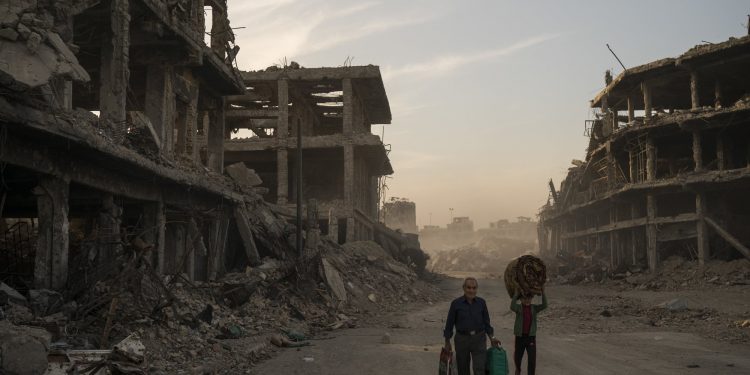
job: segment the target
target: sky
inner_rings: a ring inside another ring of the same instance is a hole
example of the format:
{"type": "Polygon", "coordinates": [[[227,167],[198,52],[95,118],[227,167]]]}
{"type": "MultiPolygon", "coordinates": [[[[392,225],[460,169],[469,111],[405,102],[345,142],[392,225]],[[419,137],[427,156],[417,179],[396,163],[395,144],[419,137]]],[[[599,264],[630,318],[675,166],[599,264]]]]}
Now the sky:
{"type": "Polygon", "coordinates": [[[558,187],[573,159],[585,158],[584,121],[593,117],[589,102],[604,86],[604,73],[608,68],[618,75],[622,69],[605,45],[609,44],[627,68],[665,57],[677,56],[695,45],[746,35],[750,4],[745,1],[696,1],[692,0],[608,1],[393,0],[371,1],[273,0],[228,0],[229,16],[240,50],[237,62],[241,70],[253,70],[295,60],[305,67],[342,66],[349,59],[353,65],[380,65],[393,116],[392,124],[372,128],[392,149],[390,156],[395,172],[388,181],[387,197],[407,197],[416,203],[418,225],[446,225],[452,216],[470,216],[478,229],[493,221],[524,216],[535,217],[540,207],[546,203],[549,192],[547,182],[551,178],[558,187]]]}

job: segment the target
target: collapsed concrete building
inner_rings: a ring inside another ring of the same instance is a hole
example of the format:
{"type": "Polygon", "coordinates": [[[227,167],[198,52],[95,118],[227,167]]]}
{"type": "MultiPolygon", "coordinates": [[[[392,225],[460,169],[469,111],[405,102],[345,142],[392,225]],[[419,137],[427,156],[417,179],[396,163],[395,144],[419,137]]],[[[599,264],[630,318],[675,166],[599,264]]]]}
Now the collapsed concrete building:
{"type": "Polygon", "coordinates": [[[380,178],[394,173],[388,157],[388,150],[379,137],[370,131],[373,124],[390,124],[391,112],[378,66],[358,66],[335,68],[300,68],[295,65],[292,69],[270,69],[254,72],[242,72],[243,83],[249,89],[246,94],[226,98],[231,105],[226,114],[229,127],[236,129],[251,129],[253,137],[228,140],[225,145],[226,162],[241,162],[253,168],[263,181],[261,187],[267,189],[266,199],[291,210],[296,209],[298,192],[303,198],[303,203],[314,198],[320,213],[318,221],[321,232],[342,243],[360,240],[374,240],[379,222],[380,178]],[[302,165],[301,180],[302,192],[295,174],[298,164],[302,165]],[[302,155],[298,154],[297,138],[301,133],[302,155]]]}
{"type": "Polygon", "coordinates": [[[419,232],[416,221],[416,204],[407,199],[394,197],[383,204],[383,216],[385,225],[395,230],[399,230],[405,233],[417,234],[419,232]]]}
{"type": "Polygon", "coordinates": [[[303,226],[311,233],[322,231],[341,243],[375,239],[395,254],[407,247],[419,249],[419,245],[379,223],[379,177],[393,173],[385,144],[369,130],[372,124],[390,124],[391,114],[378,66],[302,69],[295,66],[243,73],[233,66],[237,51],[224,0],[174,2],[113,0],[52,2],[27,0],[0,3],[3,11],[0,32],[0,125],[2,129],[2,214],[3,236],[0,251],[0,279],[20,289],[43,288],[72,291],[86,287],[116,268],[124,247],[145,250],[158,274],[184,274],[191,280],[213,280],[229,270],[259,264],[264,256],[283,259],[296,248],[293,220],[299,182],[289,171],[296,170],[296,135],[299,128],[304,138],[302,185],[305,199],[320,202],[307,211],[303,226]],[[230,140],[233,129],[251,128],[256,138],[230,140]],[[205,11],[211,12],[211,25],[206,25],[205,11]],[[210,47],[203,42],[206,33],[210,34],[210,47]]]}
{"type": "Polygon", "coordinates": [[[632,266],[656,269],[660,261],[672,255],[695,259],[702,265],[711,258],[730,259],[750,255],[748,223],[750,208],[747,192],[750,182],[750,75],[747,69],[750,58],[750,36],[730,39],[722,43],[698,45],[676,58],[668,58],[627,69],[614,79],[607,73],[606,86],[590,103],[596,111],[596,119],[586,122],[586,131],[590,139],[585,161],[575,161],[558,190],[550,180],[550,201],[539,212],[538,240],[541,253],[546,256],[591,257],[609,264],[610,271],[632,266]]]}
{"type": "Polygon", "coordinates": [[[0,158],[3,164],[2,213],[4,228],[0,275],[12,285],[60,290],[85,279],[95,280],[93,273],[105,273],[123,249],[123,240],[134,241],[153,252],[153,263],[160,273],[186,272],[190,278],[205,279],[223,272],[230,222],[235,208],[245,211],[245,196],[231,188],[223,173],[223,145],[228,129],[224,121],[223,96],[244,93],[244,85],[233,68],[232,33],[228,25],[225,2],[220,0],[182,4],[148,0],[142,1],[113,0],[109,1],[25,1],[3,2],[3,37],[0,46],[3,94],[0,98],[0,121],[5,146],[0,158]],[[204,45],[205,26],[204,5],[212,7],[213,23],[211,47],[204,45]]]}

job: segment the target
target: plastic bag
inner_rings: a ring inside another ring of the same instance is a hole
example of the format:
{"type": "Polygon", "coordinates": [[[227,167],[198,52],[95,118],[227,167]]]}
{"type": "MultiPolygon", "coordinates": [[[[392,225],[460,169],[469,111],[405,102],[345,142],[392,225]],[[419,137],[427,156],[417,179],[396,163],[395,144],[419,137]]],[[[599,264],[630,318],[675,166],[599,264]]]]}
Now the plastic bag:
{"type": "Polygon", "coordinates": [[[492,347],[487,350],[486,357],[486,375],[507,375],[509,371],[507,357],[505,350],[501,347],[492,347]]]}
{"type": "Polygon", "coordinates": [[[440,355],[439,370],[439,375],[457,375],[457,369],[455,361],[455,356],[453,352],[446,349],[447,348],[442,348],[440,355]]]}

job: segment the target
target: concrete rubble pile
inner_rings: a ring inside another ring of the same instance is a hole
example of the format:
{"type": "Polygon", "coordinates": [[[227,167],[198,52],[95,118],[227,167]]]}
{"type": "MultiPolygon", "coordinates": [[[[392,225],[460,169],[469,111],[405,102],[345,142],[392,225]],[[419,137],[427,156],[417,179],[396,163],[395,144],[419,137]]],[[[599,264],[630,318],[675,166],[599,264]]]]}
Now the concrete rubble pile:
{"type": "Polygon", "coordinates": [[[435,272],[468,271],[491,273],[500,275],[510,260],[523,254],[534,252],[536,246],[533,240],[527,240],[504,238],[492,236],[486,236],[474,244],[461,247],[457,249],[442,251],[432,254],[427,268],[435,272]]]}
{"type": "MultiPolygon", "coordinates": [[[[210,372],[250,367],[256,361],[266,358],[274,352],[272,345],[293,346],[294,342],[286,339],[288,332],[300,332],[308,338],[322,331],[356,327],[364,316],[377,316],[384,311],[391,311],[406,302],[430,303],[438,299],[438,290],[418,278],[414,269],[395,260],[374,242],[354,242],[342,246],[323,240],[317,253],[302,266],[296,259],[281,260],[265,257],[259,266],[249,267],[243,273],[229,273],[214,282],[189,281],[185,275],[157,277],[142,255],[126,260],[122,271],[112,278],[98,282],[93,288],[75,301],[63,301],[61,295],[48,291],[36,293],[36,300],[25,301],[26,298],[3,284],[5,320],[1,323],[11,329],[43,333],[37,352],[30,350],[27,357],[46,363],[46,354],[49,349],[50,368],[81,369],[81,363],[132,368],[129,373],[171,373],[188,369],[210,372]],[[118,361],[112,359],[111,352],[117,349],[97,350],[109,347],[108,344],[132,337],[144,346],[142,358],[138,361],[118,361]],[[68,358],[88,354],[89,360],[76,364],[68,358]],[[48,294],[58,299],[38,296],[40,294],[48,294]],[[212,360],[206,363],[205,358],[209,352],[212,360]]],[[[13,363],[1,368],[11,371],[13,363]]]]}
{"type": "Polygon", "coordinates": [[[629,267],[619,272],[611,272],[608,265],[587,260],[582,260],[578,264],[572,265],[557,261],[552,269],[551,279],[560,284],[608,283],[615,287],[623,289],[652,290],[679,290],[689,288],[704,288],[708,289],[741,285],[750,285],[750,262],[746,259],[738,259],[731,261],[724,261],[716,260],[708,262],[702,267],[695,261],[687,260],[679,256],[673,256],[663,261],[662,266],[656,273],[650,273],[638,267],[629,267]]]}

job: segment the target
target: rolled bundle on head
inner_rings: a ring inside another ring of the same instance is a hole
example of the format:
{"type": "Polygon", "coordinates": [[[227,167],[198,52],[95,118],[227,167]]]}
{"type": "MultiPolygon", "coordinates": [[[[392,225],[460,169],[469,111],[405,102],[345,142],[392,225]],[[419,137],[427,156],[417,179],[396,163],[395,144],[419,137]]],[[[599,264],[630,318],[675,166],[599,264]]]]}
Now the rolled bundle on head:
{"type": "Polygon", "coordinates": [[[538,257],[531,255],[525,255],[511,261],[506,268],[504,275],[504,279],[507,292],[512,297],[517,289],[521,295],[529,296],[542,293],[542,288],[546,280],[546,267],[543,261],[538,257]]]}

